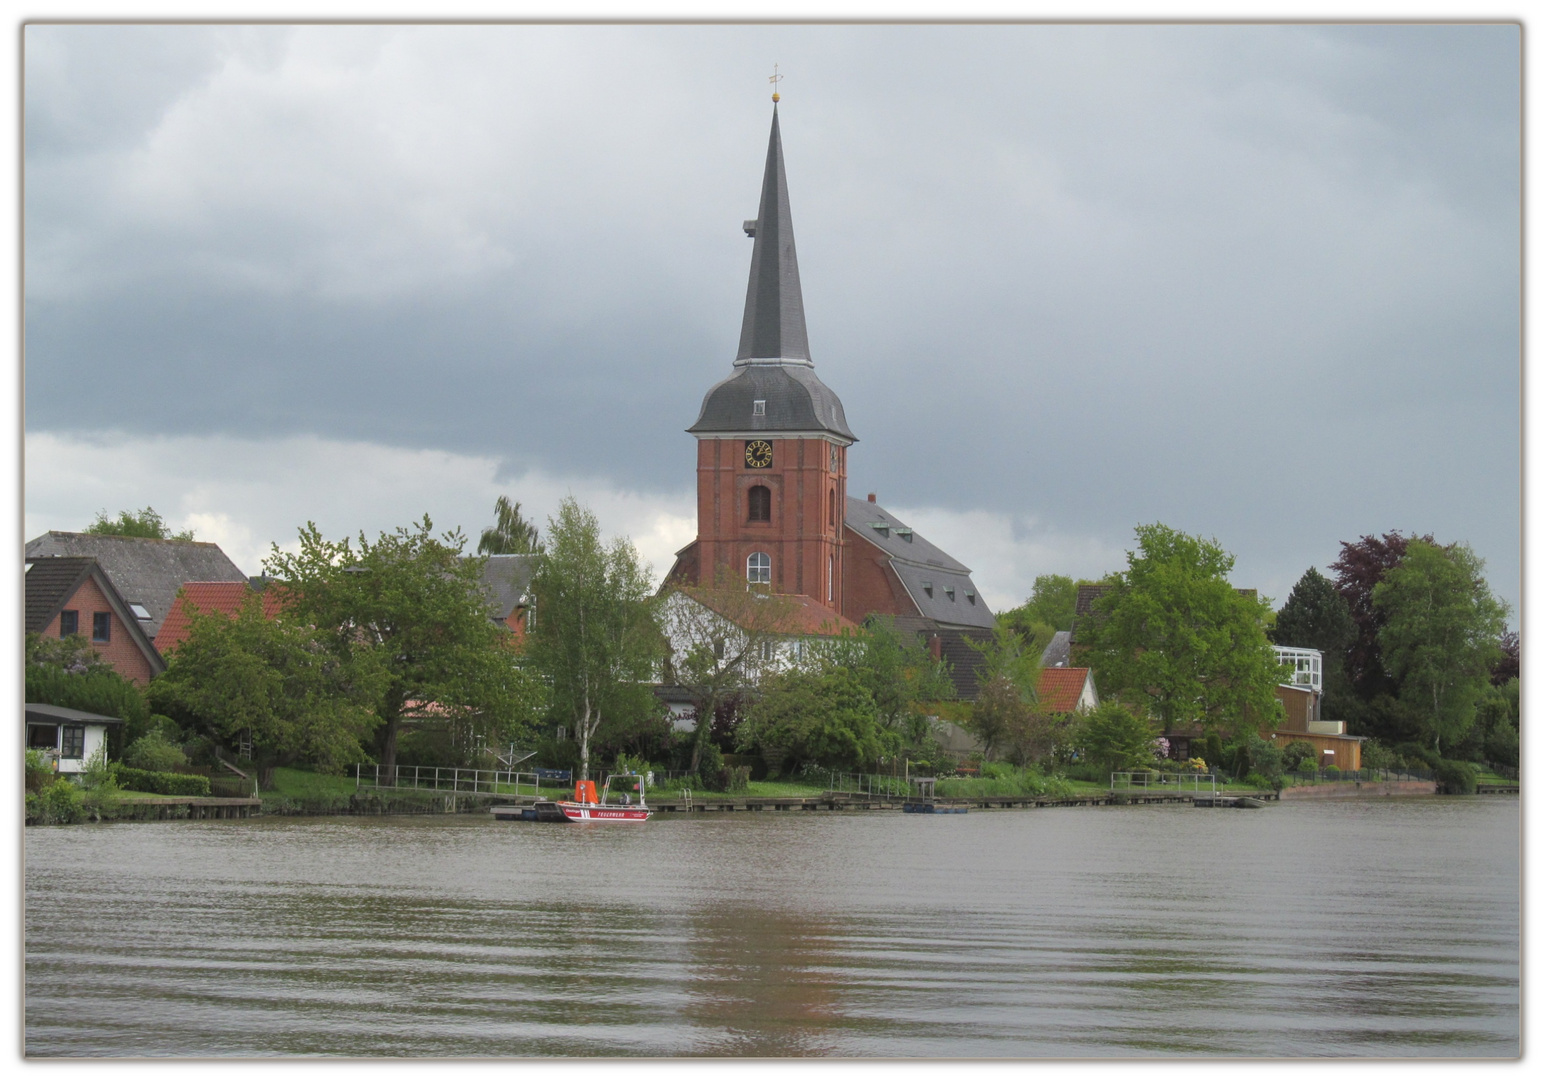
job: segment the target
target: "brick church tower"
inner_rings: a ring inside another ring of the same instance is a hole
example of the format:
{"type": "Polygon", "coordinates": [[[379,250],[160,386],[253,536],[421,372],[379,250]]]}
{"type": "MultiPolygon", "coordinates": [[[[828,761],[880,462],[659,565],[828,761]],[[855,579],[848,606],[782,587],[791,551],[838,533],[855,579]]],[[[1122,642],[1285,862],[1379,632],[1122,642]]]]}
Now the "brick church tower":
{"type": "Polygon", "coordinates": [[[840,399],[816,376],[809,352],[778,120],[774,107],[758,217],[743,226],[754,242],[740,342],[733,374],[707,391],[697,422],[687,430],[697,438],[698,538],[680,553],[669,577],[686,584],[710,584],[725,577],[768,585],[773,592],[804,595],[838,610],[842,597],[847,448],[857,440],[847,426],[840,399]]]}

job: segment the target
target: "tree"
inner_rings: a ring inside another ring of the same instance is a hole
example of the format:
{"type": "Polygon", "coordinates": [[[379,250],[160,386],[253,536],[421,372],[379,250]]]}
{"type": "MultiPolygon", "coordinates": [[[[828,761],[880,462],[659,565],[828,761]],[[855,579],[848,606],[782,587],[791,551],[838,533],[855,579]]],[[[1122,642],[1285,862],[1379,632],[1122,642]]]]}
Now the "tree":
{"type": "Polygon", "coordinates": [[[120,755],[124,744],[141,736],[149,728],[150,712],[142,690],[112,668],[80,634],[60,639],[30,633],[25,638],[24,688],[26,701],[78,709],[125,720],[124,729],[109,728],[109,752],[120,755]]]}
{"type": "Polygon", "coordinates": [[[538,529],[520,515],[521,504],[517,502],[511,503],[507,496],[500,495],[495,502],[495,524],[482,531],[477,550],[479,554],[532,554],[541,552],[538,529]]]}
{"type": "Polygon", "coordinates": [[[1035,577],[1031,595],[1025,603],[998,616],[998,621],[1004,621],[1020,634],[1041,636],[1046,628],[1051,632],[1069,630],[1074,618],[1078,583],[1066,575],[1046,574],[1035,577]]]}
{"type": "Polygon", "coordinates": [[[190,542],[195,539],[193,531],[189,529],[176,533],[172,533],[159,514],[150,506],[136,513],[123,509],[115,519],[109,518],[105,510],[100,511],[93,523],[84,531],[92,535],[105,535],[157,539],[167,539],[190,542]]]}
{"type": "Polygon", "coordinates": [[[436,538],[427,515],[411,529],[399,528],[370,542],[361,532],[356,542],[325,540],[312,522],[301,530],[299,552],[287,554],[275,546],[265,566],[296,622],[315,628],[326,650],[349,670],[375,662],[385,671],[372,708],[381,721],[375,750],[388,778],[396,764],[398,738],[410,711],[429,709],[468,745],[483,737],[510,742],[524,735],[544,707],[545,694],[538,678],[524,668],[507,629],[491,620],[482,588],[482,559],[461,557],[466,538],[457,530],[436,538]]]}
{"type": "Polygon", "coordinates": [[[1500,656],[1491,673],[1491,681],[1497,686],[1506,686],[1511,680],[1520,678],[1521,669],[1519,636],[1516,631],[1508,630],[1501,636],[1499,644],[1500,656]]]}
{"type": "Polygon", "coordinates": [[[854,671],[841,666],[819,671],[790,670],[772,675],[763,680],[760,694],[752,701],[736,734],[738,747],[745,752],[756,748],[785,756],[786,768],[797,762],[813,762],[833,768],[858,768],[898,749],[898,735],[881,730],[876,704],[854,671]]]}
{"type": "MultiPolygon", "coordinates": [[[[1374,588],[1384,579],[1385,574],[1400,563],[1410,539],[1394,531],[1377,538],[1368,534],[1353,542],[1342,542],[1340,558],[1328,566],[1335,574],[1335,588],[1347,603],[1357,627],[1357,635],[1346,651],[1344,669],[1357,694],[1367,702],[1379,695],[1392,693],[1396,689],[1382,662],[1379,632],[1385,620],[1373,601],[1374,588]]],[[[1430,535],[1419,538],[1426,543],[1434,543],[1430,535]]]]}
{"type": "Polygon", "coordinates": [[[1039,636],[1031,635],[1025,639],[1002,619],[997,619],[990,639],[983,642],[965,639],[983,658],[981,688],[971,714],[971,728],[981,740],[987,759],[1004,747],[1020,764],[1048,756],[1056,735],[1064,725],[1038,707],[1038,691],[1043,643],[1039,636]]]}
{"type": "Polygon", "coordinates": [[[1384,622],[1379,637],[1383,661],[1389,674],[1400,682],[1400,699],[1416,707],[1423,717],[1426,737],[1437,755],[1444,740],[1449,747],[1467,732],[1498,655],[1507,607],[1493,597],[1482,575],[1483,563],[1465,543],[1442,547],[1418,539],[1409,541],[1399,564],[1387,572],[1373,591],[1373,604],[1384,622]]]}
{"type": "Polygon", "coordinates": [[[708,588],[671,588],[662,599],[660,622],[670,648],[669,666],[675,683],[691,691],[696,720],[688,772],[696,773],[716,715],[723,707],[757,685],[762,675],[774,667],[779,640],[786,635],[794,606],[790,598],[750,587],[727,570],[708,588]]]}
{"type": "Polygon", "coordinates": [[[153,682],[150,693],[157,708],[186,716],[218,742],[250,737],[261,785],[271,785],[274,767],[303,759],[333,773],[366,757],[364,743],[379,721],[373,710],[386,676],[379,652],[358,649],[341,658],[326,650],[322,633],[282,614],[271,620],[264,616],[260,595],[252,593],[234,618],[215,612],[194,612],[187,636],[171,655],[166,671],[153,682]]]}
{"type": "Polygon", "coordinates": [[[1082,624],[1090,662],[1107,694],[1124,695],[1131,705],[1147,710],[1167,730],[1193,722],[1209,730],[1271,725],[1279,710],[1273,688],[1288,677],[1263,632],[1268,600],[1234,589],[1226,579],[1235,561],[1216,541],[1192,537],[1160,524],[1137,526],[1138,552],[1128,552],[1128,570],[1114,576],[1110,590],[1093,605],[1093,616],[1082,624]]]}
{"type": "Polygon", "coordinates": [[[545,551],[538,557],[530,585],[541,614],[535,630],[529,635],[528,655],[535,667],[551,681],[554,712],[571,718],[580,749],[580,778],[588,777],[590,740],[606,716],[651,710],[654,695],[646,684],[664,653],[664,639],[656,620],[658,604],[635,550],[626,538],[618,538],[607,548],[601,543],[597,518],[570,497],[563,500],[555,517],[549,520],[545,551]]]}
{"type": "Polygon", "coordinates": [[[1348,605],[1330,581],[1312,566],[1298,580],[1276,618],[1272,640],[1279,645],[1320,650],[1326,655],[1342,657],[1343,652],[1356,637],[1357,627],[1348,605]]]}
{"type": "Polygon", "coordinates": [[[891,615],[870,616],[854,641],[856,648],[848,663],[873,700],[882,726],[888,730],[900,732],[914,745],[922,745],[931,734],[925,718],[918,709],[918,704],[952,698],[955,693],[946,661],[932,656],[918,635],[900,630],[891,615]]]}
{"type": "Polygon", "coordinates": [[[1114,701],[1105,701],[1100,707],[1082,718],[1077,726],[1075,736],[1087,760],[1110,771],[1122,771],[1140,767],[1152,762],[1155,732],[1149,719],[1114,701]]]}

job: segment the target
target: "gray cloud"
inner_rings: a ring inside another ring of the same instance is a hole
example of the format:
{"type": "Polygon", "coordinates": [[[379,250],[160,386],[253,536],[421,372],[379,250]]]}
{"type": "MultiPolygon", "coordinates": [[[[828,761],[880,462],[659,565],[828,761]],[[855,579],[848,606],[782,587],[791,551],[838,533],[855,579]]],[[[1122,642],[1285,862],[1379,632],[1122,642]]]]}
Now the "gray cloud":
{"type": "Polygon", "coordinates": [[[750,249],[737,224],[754,213],[768,114],[761,68],[783,64],[783,128],[813,357],[859,436],[854,481],[899,505],[1002,514],[1123,548],[1134,522],[1156,520],[1218,537],[1239,556],[1238,574],[1281,595],[1307,565],[1330,562],[1341,540],[1397,527],[1473,542],[1506,596],[1519,600],[1519,30],[1515,27],[29,27],[26,31],[27,418],[30,432],[271,436],[308,434],[501,458],[507,473],[603,475],[618,489],[668,494],[689,483],[693,451],[683,430],[734,355],[750,249]]]}

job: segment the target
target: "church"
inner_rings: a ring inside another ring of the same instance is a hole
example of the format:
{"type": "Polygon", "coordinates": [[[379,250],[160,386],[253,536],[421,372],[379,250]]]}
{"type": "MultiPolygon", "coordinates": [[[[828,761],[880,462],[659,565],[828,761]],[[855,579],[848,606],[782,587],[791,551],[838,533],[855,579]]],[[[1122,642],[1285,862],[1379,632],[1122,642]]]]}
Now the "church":
{"type": "Polygon", "coordinates": [[[740,579],[827,609],[835,619],[860,623],[872,614],[893,615],[898,628],[919,634],[935,655],[949,659],[960,698],[977,696],[979,656],[964,640],[989,636],[995,619],[971,580],[969,568],[923,538],[879,504],[875,493],[853,498],[848,492],[850,455],[858,441],[847,422],[841,400],[815,373],[808,342],[777,110],[775,103],[757,218],[743,224],[754,243],[739,346],[731,374],[706,392],[697,421],[686,430],[697,439],[697,539],[680,551],[666,581],[689,587],[740,579]]]}

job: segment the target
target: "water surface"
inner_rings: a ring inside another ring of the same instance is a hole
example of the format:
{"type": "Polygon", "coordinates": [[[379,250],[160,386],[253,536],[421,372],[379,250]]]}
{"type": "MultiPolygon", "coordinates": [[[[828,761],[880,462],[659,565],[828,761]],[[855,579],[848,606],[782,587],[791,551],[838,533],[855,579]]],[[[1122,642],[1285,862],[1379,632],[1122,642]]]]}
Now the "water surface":
{"type": "Polygon", "coordinates": [[[656,819],[641,827],[499,823],[485,817],[295,818],[31,828],[26,831],[26,1046],[28,1055],[461,1055],[1262,1056],[1512,1056],[1519,1053],[1520,810],[1515,800],[1427,798],[1279,805],[1256,811],[1147,807],[1003,811],[931,818],[890,813],[714,815],[656,819]]]}

